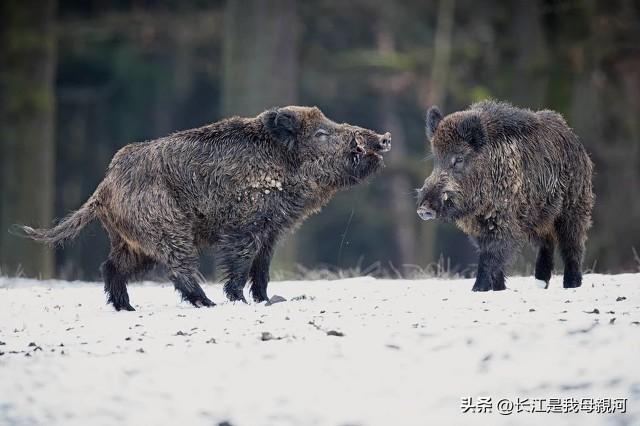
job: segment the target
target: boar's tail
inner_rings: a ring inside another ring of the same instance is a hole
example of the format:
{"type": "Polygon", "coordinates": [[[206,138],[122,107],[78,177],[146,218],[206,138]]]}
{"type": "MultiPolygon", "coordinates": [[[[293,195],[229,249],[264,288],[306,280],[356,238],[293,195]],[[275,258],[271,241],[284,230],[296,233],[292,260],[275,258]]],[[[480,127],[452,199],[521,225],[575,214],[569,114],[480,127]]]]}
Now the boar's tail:
{"type": "Polygon", "coordinates": [[[10,232],[16,235],[30,238],[36,241],[44,243],[51,246],[58,245],[62,245],[65,241],[76,238],[82,229],[88,224],[94,220],[96,216],[95,211],[96,202],[95,202],[93,195],[81,208],[70,214],[53,227],[48,229],[44,228],[38,229],[22,225],[13,225],[10,232]]]}

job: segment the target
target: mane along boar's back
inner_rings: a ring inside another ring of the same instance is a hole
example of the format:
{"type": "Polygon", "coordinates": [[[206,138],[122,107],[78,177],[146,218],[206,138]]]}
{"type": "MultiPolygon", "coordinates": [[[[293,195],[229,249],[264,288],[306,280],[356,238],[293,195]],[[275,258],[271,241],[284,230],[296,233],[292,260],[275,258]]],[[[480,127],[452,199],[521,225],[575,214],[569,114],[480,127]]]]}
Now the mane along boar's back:
{"type": "Polygon", "coordinates": [[[365,181],[384,166],[382,154],[390,149],[390,134],[379,135],[370,130],[347,124],[338,124],[326,118],[318,108],[291,106],[266,111],[254,118],[233,117],[204,127],[179,132],[164,138],[125,146],[112,159],[104,179],[84,206],[51,229],[21,228],[25,235],[42,242],[56,244],[75,237],[85,225],[95,218],[99,219],[110,237],[111,251],[102,268],[108,300],[116,309],[134,310],[130,303],[126,285],[129,280],[159,263],[167,267],[171,281],[184,299],[195,306],[213,306],[200,286],[197,268],[199,249],[214,245],[218,250],[220,263],[226,273],[225,292],[230,301],[244,300],[243,289],[247,280],[251,280],[251,292],[256,302],[268,300],[269,267],[275,244],[280,236],[326,204],[337,191],[365,181]]]}
{"type": "Polygon", "coordinates": [[[586,151],[560,114],[547,110],[535,112],[498,102],[485,101],[473,105],[467,110],[457,112],[444,117],[435,106],[428,111],[426,129],[434,157],[434,169],[419,192],[418,215],[425,220],[436,218],[454,222],[457,226],[476,240],[480,254],[474,291],[500,290],[505,288],[504,268],[513,254],[526,240],[540,246],[534,275],[546,289],[551,276],[554,250],[558,244],[565,265],[564,288],[580,287],[582,281],[581,268],[594,200],[592,185],[593,165],[586,151]]]}

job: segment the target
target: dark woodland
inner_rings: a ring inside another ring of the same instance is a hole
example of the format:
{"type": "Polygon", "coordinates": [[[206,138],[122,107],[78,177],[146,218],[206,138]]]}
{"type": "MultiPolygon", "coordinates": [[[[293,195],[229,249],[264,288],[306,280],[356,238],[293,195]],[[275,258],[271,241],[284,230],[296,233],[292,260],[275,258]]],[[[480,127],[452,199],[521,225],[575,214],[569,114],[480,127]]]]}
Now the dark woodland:
{"type": "MultiPolygon", "coordinates": [[[[178,131],[200,127],[233,116],[253,117],[273,107],[291,105],[318,106],[330,119],[393,134],[393,148],[385,157],[386,168],[369,182],[341,193],[277,247],[272,266],[272,278],[307,275],[314,269],[396,277],[441,273],[474,275],[478,254],[464,233],[447,223],[423,222],[416,214],[416,192],[434,166],[424,128],[426,111],[435,104],[445,113],[462,110],[481,100],[496,99],[533,110],[550,109],[561,114],[586,149],[594,165],[593,189],[596,197],[583,269],[598,272],[638,271],[640,263],[640,0],[535,0],[345,1],[245,0],[213,1],[102,1],[6,0],[0,2],[0,274],[47,278],[100,279],[100,265],[109,254],[109,237],[96,221],[73,243],[57,251],[7,232],[17,222],[45,228],[80,207],[98,187],[114,154],[127,144],[161,138],[178,131]]],[[[201,253],[200,270],[208,279],[221,279],[221,269],[209,251],[201,253]]],[[[510,273],[531,274],[536,253],[526,249],[511,267],[510,273]]]]}

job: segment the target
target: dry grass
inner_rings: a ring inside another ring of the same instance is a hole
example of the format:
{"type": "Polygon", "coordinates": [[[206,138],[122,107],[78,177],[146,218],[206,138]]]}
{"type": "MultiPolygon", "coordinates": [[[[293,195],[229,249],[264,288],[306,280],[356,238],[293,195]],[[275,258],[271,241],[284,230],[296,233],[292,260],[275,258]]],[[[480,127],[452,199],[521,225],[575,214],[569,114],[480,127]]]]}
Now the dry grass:
{"type": "Polygon", "coordinates": [[[333,280],[368,276],[377,278],[394,279],[417,279],[440,278],[459,278],[464,276],[466,271],[452,271],[450,259],[441,256],[438,261],[424,266],[419,265],[405,264],[398,267],[389,262],[386,265],[379,261],[373,263],[363,268],[361,260],[354,267],[348,268],[339,268],[334,266],[328,265],[317,268],[308,268],[298,263],[294,271],[280,270],[273,272],[272,279],[277,280],[333,280]]]}

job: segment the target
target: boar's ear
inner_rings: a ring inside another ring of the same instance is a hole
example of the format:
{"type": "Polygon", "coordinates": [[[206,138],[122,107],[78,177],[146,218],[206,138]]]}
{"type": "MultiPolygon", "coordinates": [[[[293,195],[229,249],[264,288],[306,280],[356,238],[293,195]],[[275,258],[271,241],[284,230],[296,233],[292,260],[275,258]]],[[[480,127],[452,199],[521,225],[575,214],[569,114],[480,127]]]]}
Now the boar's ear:
{"type": "Polygon", "coordinates": [[[457,131],[460,136],[476,150],[479,150],[486,142],[486,136],[479,115],[472,115],[461,120],[457,126],[457,131]]]}
{"type": "Polygon", "coordinates": [[[443,117],[442,114],[437,106],[432,106],[428,111],[426,115],[426,135],[429,141],[431,141],[439,124],[443,117]]]}
{"type": "Polygon", "coordinates": [[[262,120],[265,127],[273,137],[284,145],[287,149],[291,150],[296,146],[297,136],[300,130],[300,123],[298,117],[293,111],[282,108],[277,108],[268,111],[263,114],[262,120]]]}

